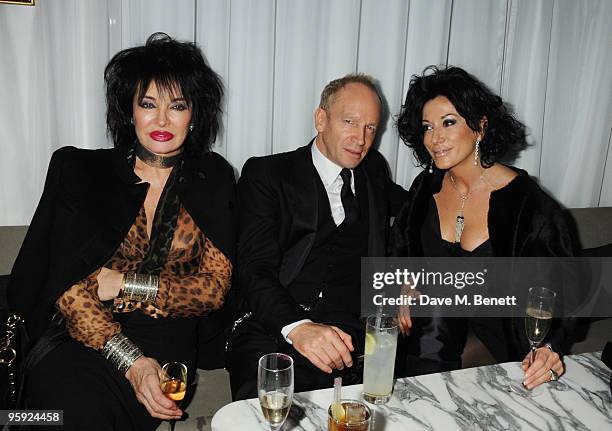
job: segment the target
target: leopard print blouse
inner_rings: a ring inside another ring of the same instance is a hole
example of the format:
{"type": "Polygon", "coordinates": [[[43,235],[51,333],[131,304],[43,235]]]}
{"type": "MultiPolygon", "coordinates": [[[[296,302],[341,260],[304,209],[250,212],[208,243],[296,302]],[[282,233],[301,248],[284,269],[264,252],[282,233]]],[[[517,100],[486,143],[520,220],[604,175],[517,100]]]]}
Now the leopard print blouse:
{"type": "MultiPolygon", "coordinates": [[[[210,239],[205,237],[186,210],[181,206],[173,239],[166,263],[160,275],[159,287],[155,303],[149,304],[119,299],[115,299],[111,310],[105,307],[99,299],[97,278],[100,268],[67,290],[56,302],[58,308],[66,318],[66,327],[72,338],[100,351],[109,339],[121,331],[121,325],[113,320],[113,313],[131,312],[138,309],[152,318],[163,317],[196,317],[221,307],[231,282],[232,264],[210,239]]],[[[146,256],[149,246],[149,240],[146,230],[146,215],[143,206],[129,232],[113,256],[104,266],[122,272],[135,271],[146,256]]]]}

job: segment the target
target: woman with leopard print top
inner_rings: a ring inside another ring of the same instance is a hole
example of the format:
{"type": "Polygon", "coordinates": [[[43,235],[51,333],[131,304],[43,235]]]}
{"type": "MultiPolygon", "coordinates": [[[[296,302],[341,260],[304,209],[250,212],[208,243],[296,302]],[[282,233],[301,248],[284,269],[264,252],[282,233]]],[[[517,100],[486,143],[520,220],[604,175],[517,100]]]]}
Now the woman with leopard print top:
{"type": "Polygon", "coordinates": [[[143,45],[118,52],[105,68],[107,126],[116,148],[90,151],[67,146],[55,152],[51,160],[44,192],[12,273],[8,297],[13,310],[25,318],[34,347],[24,375],[20,406],[27,409],[64,410],[64,430],[154,430],[164,420],[180,419],[183,411],[160,391],[160,362],[179,361],[188,365],[190,381],[196,366],[197,318],[221,307],[230,286],[235,246],[234,171],[224,159],[209,150],[217,134],[223,88],[220,79],[207,64],[196,44],[177,42],[164,34],[156,33],[143,45]]]}

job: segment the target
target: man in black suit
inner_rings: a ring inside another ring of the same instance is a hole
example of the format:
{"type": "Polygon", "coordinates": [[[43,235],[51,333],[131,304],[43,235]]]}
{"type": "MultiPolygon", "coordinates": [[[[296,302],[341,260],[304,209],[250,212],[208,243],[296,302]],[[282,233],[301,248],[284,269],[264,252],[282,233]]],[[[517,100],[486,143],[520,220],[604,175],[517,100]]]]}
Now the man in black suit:
{"type": "Polygon", "coordinates": [[[272,352],[283,352],[293,356],[296,392],[331,386],[334,374],[346,372],[363,352],[364,324],[360,317],[360,257],[365,256],[384,256],[390,214],[395,214],[407,196],[406,192],[391,181],[387,165],[382,155],[371,147],[375,140],[381,115],[381,96],[372,78],[364,75],[347,75],[328,84],[322,93],[320,104],[313,115],[318,136],[307,145],[291,152],[249,159],[245,164],[238,184],[241,213],[238,267],[238,288],[250,311],[235,327],[229,341],[227,362],[234,399],[256,397],[257,362],[260,356],[272,352]]]}

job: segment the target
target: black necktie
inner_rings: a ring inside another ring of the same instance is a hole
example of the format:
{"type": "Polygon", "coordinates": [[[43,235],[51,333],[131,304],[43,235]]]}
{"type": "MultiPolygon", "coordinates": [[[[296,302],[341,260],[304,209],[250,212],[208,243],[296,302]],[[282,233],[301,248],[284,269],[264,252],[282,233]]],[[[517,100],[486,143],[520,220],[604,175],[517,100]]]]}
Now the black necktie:
{"type": "Polygon", "coordinates": [[[341,191],[341,200],[345,213],[345,217],[344,224],[350,224],[356,221],[359,217],[359,206],[356,198],[352,191],[351,186],[351,171],[345,168],[341,170],[340,175],[343,181],[343,185],[341,191]]]}

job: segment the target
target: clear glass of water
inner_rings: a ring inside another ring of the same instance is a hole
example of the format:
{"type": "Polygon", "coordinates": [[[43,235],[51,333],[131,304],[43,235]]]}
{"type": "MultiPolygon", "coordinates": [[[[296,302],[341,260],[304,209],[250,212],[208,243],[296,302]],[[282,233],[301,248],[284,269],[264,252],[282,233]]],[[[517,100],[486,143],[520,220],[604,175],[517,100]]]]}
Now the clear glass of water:
{"type": "Polygon", "coordinates": [[[270,426],[271,431],[276,431],[281,428],[287,417],[292,402],[294,386],[294,378],[293,359],[288,355],[280,353],[271,353],[261,357],[259,361],[258,370],[258,396],[264,417],[270,426]]]}
{"type": "Polygon", "coordinates": [[[366,337],[364,353],[364,363],[363,396],[366,401],[373,404],[383,404],[389,401],[392,393],[395,359],[397,346],[398,330],[398,324],[396,316],[382,315],[372,315],[367,318],[366,325],[366,337]]]}

